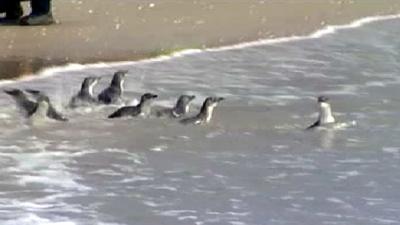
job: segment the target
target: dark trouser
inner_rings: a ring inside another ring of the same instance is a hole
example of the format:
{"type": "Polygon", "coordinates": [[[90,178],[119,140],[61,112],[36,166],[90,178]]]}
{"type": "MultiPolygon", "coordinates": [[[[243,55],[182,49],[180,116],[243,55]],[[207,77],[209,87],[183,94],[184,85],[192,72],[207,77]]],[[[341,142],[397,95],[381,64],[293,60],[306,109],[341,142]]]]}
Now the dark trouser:
{"type": "MultiPolygon", "coordinates": [[[[0,0],[0,13],[6,12],[7,17],[18,15],[19,12],[20,14],[21,8],[20,1],[25,1],[23,0],[0,0]]],[[[30,0],[31,6],[31,15],[39,15],[48,14],[51,10],[51,0],[30,0]]]]}
{"type": "Polygon", "coordinates": [[[48,14],[51,10],[51,0],[31,0],[31,6],[32,10],[31,15],[39,15],[48,14]]]}
{"type": "Polygon", "coordinates": [[[20,3],[20,1],[16,0],[1,0],[0,7],[0,13],[6,13],[6,17],[11,18],[18,18],[20,15],[21,17],[22,9],[20,3]]]}

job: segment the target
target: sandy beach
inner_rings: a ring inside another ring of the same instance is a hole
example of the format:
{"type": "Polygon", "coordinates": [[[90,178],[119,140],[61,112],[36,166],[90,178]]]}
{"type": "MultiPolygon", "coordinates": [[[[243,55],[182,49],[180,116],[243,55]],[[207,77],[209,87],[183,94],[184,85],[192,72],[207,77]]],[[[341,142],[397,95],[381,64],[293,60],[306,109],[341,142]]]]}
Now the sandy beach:
{"type": "MultiPolygon", "coordinates": [[[[245,1],[239,0],[228,1],[224,0],[205,0],[183,1],[157,0],[153,1],[111,0],[89,0],[85,1],[75,0],[69,1],[53,0],[53,13],[57,21],[56,25],[32,27],[6,26],[0,27],[0,79],[10,79],[19,76],[34,73],[45,67],[70,63],[91,63],[105,61],[135,60],[169,53],[180,49],[213,47],[261,39],[295,35],[300,35],[309,33],[328,24],[343,24],[362,17],[400,13],[400,0],[338,0],[322,1],[312,0],[308,1],[286,0],[281,1],[261,0],[256,1],[252,0],[245,1]]],[[[29,6],[24,2],[25,14],[29,13],[29,6]]]]}

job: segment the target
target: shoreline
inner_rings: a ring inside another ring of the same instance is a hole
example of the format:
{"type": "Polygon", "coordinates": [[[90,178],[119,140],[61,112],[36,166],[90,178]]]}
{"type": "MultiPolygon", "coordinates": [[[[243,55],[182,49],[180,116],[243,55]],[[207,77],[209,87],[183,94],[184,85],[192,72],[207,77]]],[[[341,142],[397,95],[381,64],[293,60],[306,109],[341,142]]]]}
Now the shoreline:
{"type": "MultiPolygon", "coordinates": [[[[126,14],[119,17],[119,23],[111,22],[119,32],[109,30],[92,25],[102,22],[110,25],[108,21],[92,21],[88,19],[87,23],[71,25],[70,17],[61,16],[69,10],[59,10],[60,7],[70,6],[75,4],[55,1],[54,8],[56,18],[60,18],[62,22],[52,26],[44,27],[24,27],[12,26],[0,27],[0,34],[3,34],[3,42],[9,45],[0,45],[0,50],[4,50],[3,57],[0,57],[0,79],[10,80],[26,75],[34,74],[46,68],[76,63],[81,64],[95,64],[101,62],[137,61],[149,59],[187,49],[206,49],[221,48],[264,40],[273,40],[279,38],[289,38],[293,36],[307,36],[329,25],[343,25],[362,18],[374,16],[380,16],[400,13],[400,1],[395,4],[393,0],[382,1],[381,7],[375,8],[376,4],[372,1],[361,3],[357,1],[331,1],[332,3],[318,3],[314,12],[322,13],[321,9],[327,10],[333,14],[346,14],[342,17],[333,17],[309,14],[305,11],[298,12],[294,17],[284,13],[277,18],[265,21],[265,15],[258,23],[250,24],[251,20],[256,20],[269,11],[288,7],[292,9],[301,10],[312,3],[295,3],[287,0],[282,3],[272,2],[265,2],[261,5],[271,4],[262,9],[257,8],[258,12],[251,12],[260,16],[249,16],[242,24],[249,23],[249,28],[254,30],[244,34],[241,30],[249,30],[248,28],[238,27],[228,28],[224,31],[219,31],[217,41],[215,35],[200,30],[200,36],[184,37],[176,36],[178,32],[192,35],[199,33],[191,26],[179,25],[170,30],[162,30],[157,32],[163,37],[155,37],[147,39],[146,34],[156,31],[151,29],[137,36],[132,30],[121,30],[125,23],[122,18],[132,19],[126,14]],[[281,26],[283,22],[288,23],[290,18],[300,18],[305,19],[295,24],[288,24],[281,26]],[[88,30],[88,24],[95,36],[82,36],[83,32],[88,30]],[[96,39],[84,42],[78,40],[83,37],[96,39]],[[29,38],[31,35],[37,44],[32,46],[29,38]],[[60,31],[63,35],[62,39],[64,45],[60,45],[60,31]],[[362,7],[369,10],[356,10],[352,8],[362,7]],[[340,9],[329,9],[333,4],[340,9]],[[71,33],[77,29],[82,34],[71,33]],[[164,42],[164,46],[154,42],[164,42]],[[132,43],[142,43],[133,47],[132,43]],[[101,36],[111,32],[108,37],[101,36]],[[136,36],[136,40],[128,39],[136,36]],[[111,44],[111,40],[118,40],[111,44]],[[261,28],[267,30],[262,32],[261,28]]],[[[158,8],[169,9],[174,5],[187,5],[182,3],[171,3],[158,1],[151,8],[149,4],[147,9],[140,9],[148,14],[137,16],[148,20],[162,17],[159,13],[150,11],[158,8]]],[[[235,7],[238,12],[243,12],[243,8],[249,7],[254,9],[254,4],[260,5],[259,1],[225,3],[220,1],[207,0],[202,2],[206,5],[214,5],[213,11],[217,8],[216,4],[235,7]]],[[[96,5],[97,9],[89,9],[88,14],[92,15],[100,9],[105,10],[109,7],[96,5]]],[[[128,4],[137,4],[141,5],[145,3],[126,3],[118,0],[120,6],[114,7],[115,11],[128,4]]],[[[215,31],[219,26],[201,24],[207,29],[215,31]]],[[[212,18],[221,16],[214,12],[202,16],[212,18]]],[[[145,22],[140,29],[148,28],[145,22]]],[[[233,14],[222,9],[222,13],[233,14]]],[[[227,25],[237,21],[227,21],[227,25]]],[[[192,20],[199,19],[193,15],[192,20]]],[[[84,2],[79,6],[83,9],[84,2]]],[[[158,29],[162,25],[157,23],[158,29]]],[[[226,15],[222,18],[230,17],[226,15]]],[[[91,0],[92,3],[97,1],[91,0]]]]}
{"type": "Polygon", "coordinates": [[[337,31],[349,29],[354,29],[375,22],[383,21],[387,20],[400,19],[400,14],[393,15],[369,17],[365,17],[343,25],[329,25],[319,30],[317,30],[307,35],[301,36],[283,37],[272,39],[263,39],[255,41],[241,43],[237,44],[204,49],[185,49],[176,51],[169,54],[163,54],[153,57],[140,59],[131,61],[131,60],[104,62],[104,61],[93,63],[69,63],[57,66],[44,67],[39,70],[37,75],[27,74],[29,76],[22,76],[11,79],[6,79],[0,80],[0,86],[20,81],[27,81],[37,79],[41,79],[52,76],[60,71],[64,72],[69,71],[77,71],[89,68],[104,68],[144,63],[149,63],[168,60],[171,60],[178,57],[183,57],[189,55],[198,54],[206,52],[214,52],[232,50],[264,45],[269,45],[317,38],[321,38],[327,35],[335,34],[337,31]]]}

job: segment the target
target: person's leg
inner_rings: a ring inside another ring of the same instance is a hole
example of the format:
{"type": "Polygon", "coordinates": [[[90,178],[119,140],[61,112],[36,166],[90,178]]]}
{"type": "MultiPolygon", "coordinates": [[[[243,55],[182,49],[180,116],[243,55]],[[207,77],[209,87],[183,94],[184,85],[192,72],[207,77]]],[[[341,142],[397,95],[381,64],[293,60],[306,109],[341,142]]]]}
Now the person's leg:
{"type": "Polygon", "coordinates": [[[7,1],[0,1],[0,13],[5,13],[7,8],[7,1]]]}
{"type": "Polygon", "coordinates": [[[54,20],[52,16],[51,9],[51,0],[31,0],[31,6],[32,10],[30,14],[30,15],[24,17],[20,20],[20,24],[23,25],[48,25],[54,23],[54,20]]]}
{"type": "Polygon", "coordinates": [[[23,12],[21,5],[19,0],[2,0],[1,3],[0,8],[0,12],[4,12],[6,13],[6,17],[4,19],[12,20],[16,20],[20,18],[22,16],[23,12]]]}
{"type": "Polygon", "coordinates": [[[51,9],[51,0],[31,0],[31,6],[32,10],[31,15],[42,15],[50,13],[51,9]]]}

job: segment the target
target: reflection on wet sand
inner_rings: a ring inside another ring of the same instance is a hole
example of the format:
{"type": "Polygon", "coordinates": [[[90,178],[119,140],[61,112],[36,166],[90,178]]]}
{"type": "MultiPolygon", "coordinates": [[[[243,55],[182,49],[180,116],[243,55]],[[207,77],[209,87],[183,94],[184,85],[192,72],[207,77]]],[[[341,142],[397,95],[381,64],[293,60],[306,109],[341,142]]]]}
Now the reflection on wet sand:
{"type": "Polygon", "coordinates": [[[66,63],[66,60],[61,60],[37,58],[28,58],[14,57],[0,60],[0,79],[14,79],[21,76],[33,74],[37,73],[40,70],[46,67],[46,65],[61,65],[66,63]]]}

